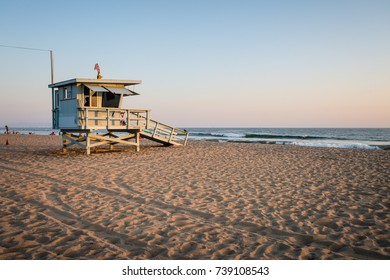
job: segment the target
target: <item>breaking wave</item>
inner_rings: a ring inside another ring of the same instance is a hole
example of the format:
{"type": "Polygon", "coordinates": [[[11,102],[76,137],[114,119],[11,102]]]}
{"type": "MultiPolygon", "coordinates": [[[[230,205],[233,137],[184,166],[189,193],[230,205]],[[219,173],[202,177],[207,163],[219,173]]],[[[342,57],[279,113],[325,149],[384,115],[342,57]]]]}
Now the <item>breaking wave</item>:
{"type": "Polygon", "coordinates": [[[347,138],[343,138],[327,137],[322,136],[302,135],[293,135],[277,134],[273,134],[251,133],[203,133],[199,132],[197,133],[191,133],[191,135],[196,136],[208,137],[229,138],[252,138],[257,139],[255,138],[262,139],[294,139],[315,140],[327,139],[338,140],[348,140],[347,138]]]}

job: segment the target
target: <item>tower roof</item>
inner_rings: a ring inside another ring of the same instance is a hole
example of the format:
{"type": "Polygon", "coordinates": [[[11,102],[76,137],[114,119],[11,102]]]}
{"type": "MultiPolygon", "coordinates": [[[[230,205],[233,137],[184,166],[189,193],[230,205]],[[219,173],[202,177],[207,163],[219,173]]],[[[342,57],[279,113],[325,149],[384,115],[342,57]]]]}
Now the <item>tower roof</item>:
{"type": "Polygon", "coordinates": [[[140,84],[143,81],[139,80],[123,80],[103,79],[93,79],[77,78],[59,82],[51,84],[48,85],[49,88],[55,88],[72,84],[83,83],[81,84],[100,85],[106,84],[105,85],[109,84],[116,85],[121,85],[125,86],[134,85],[140,84]]]}

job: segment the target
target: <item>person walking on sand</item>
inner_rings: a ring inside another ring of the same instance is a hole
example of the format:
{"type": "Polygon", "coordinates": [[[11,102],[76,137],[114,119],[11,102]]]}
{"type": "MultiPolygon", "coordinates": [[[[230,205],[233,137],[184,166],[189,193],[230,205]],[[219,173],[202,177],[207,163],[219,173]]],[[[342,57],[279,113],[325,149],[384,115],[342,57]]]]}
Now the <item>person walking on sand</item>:
{"type": "Polygon", "coordinates": [[[7,125],[5,125],[6,134],[9,134],[9,129],[7,125]]]}

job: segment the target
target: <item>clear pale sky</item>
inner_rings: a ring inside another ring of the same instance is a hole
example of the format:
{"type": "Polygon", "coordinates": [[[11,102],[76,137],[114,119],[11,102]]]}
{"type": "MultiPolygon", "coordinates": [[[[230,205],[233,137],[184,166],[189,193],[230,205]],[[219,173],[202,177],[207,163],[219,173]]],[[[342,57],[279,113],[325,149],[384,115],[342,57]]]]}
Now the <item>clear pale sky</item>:
{"type": "MultiPolygon", "coordinates": [[[[172,125],[188,127],[390,127],[390,1],[367,0],[269,1],[256,0],[156,1],[34,1],[0,0],[0,44],[53,50],[55,59],[55,82],[75,78],[95,78],[94,64],[99,63],[103,77],[110,79],[139,79],[144,82],[134,89],[143,95],[127,98],[124,107],[152,109],[152,118],[172,125]]],[[[0,126],[49,126],[51,122],[51,91],[47,86],[50,82],[50,67],[49,52],[15,49],[0,47],[0,126]]]]}

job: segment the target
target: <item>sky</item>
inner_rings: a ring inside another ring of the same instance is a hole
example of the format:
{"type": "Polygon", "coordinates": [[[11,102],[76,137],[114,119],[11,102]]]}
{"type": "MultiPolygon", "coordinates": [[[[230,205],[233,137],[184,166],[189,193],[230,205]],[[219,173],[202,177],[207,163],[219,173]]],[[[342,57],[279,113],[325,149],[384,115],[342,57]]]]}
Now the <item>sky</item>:
{"type": "MultiPolygon", "coordinates": [[[[157,1],[150,0],[106,1],[39,1],[0,0],[0,45],[54,50],[54,82],[77,78],[95,78],[94,64],[99,62],[102,78],[142,80],[142,84],[134,89],[142,95],[126,98],[123,108],[151,109],[152,118],[170,125],[182,127],[390,127],[390,1],[370,0],[264,1],[237,0],[157,1]]],[[[48,51],[38,51],[0,47],[0,124],[17,127],[32,126],[51,126],[50,58],[48,51]]]]}

